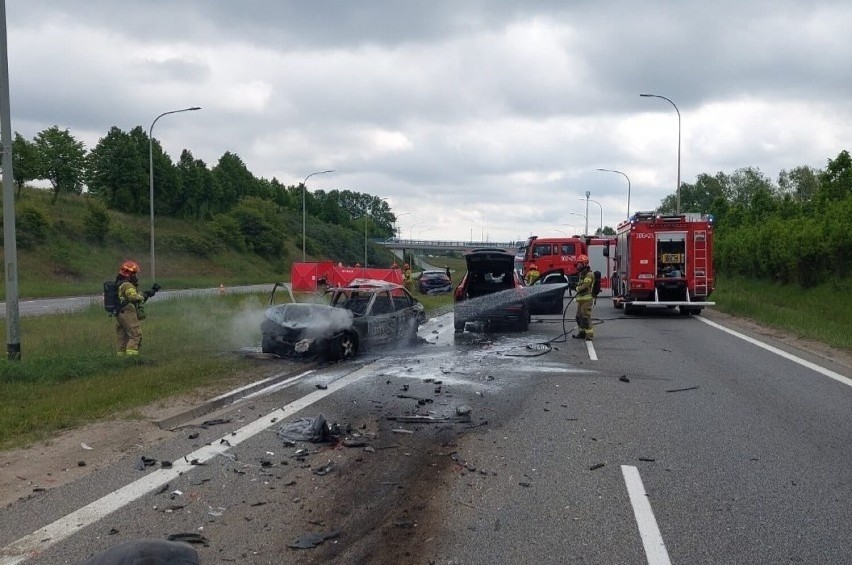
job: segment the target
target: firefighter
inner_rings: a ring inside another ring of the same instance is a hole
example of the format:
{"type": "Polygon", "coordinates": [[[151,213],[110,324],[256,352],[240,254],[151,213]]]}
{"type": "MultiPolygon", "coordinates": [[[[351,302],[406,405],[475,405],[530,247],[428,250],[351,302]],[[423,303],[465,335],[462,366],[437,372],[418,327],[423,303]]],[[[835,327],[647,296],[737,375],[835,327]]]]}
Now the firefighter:
{"type": "Polygon", "coordinates": [[[594,285],[595,277],[590,269],[588,256],[584,254],[577,256],[576,263],[579,279],[576,289],[576,295],[574,299],[577,305],[576,316],[576,320],[578,329],[577,333],[572,335],[573,338],[584,339],[591,341],[594,336],[594,330],[592,324],[592,312],[593,296],[592,292],[594,285]]]}
{"type": "Polygon", "coordinates": [[[119,306],[118,307],[116,331],[118,346],[118,355],[138,356],[142,337],[141,325],[140,320],[144,319],[145,315],[142,306],[146,301],[156,293],[157,284],[150,290],[138,292],[138,281],[139,265],[133,261],[125,261],[120,267],[116,280],[119,306]]]}
{"type": "Polygon", "coordinates": [[[409,264],[405,263],[403,266],[403,279],[405,288],[411,292],[413,291],[413,283],[412,272],[409,264]]]}
{"type": "Polygon", "coordinates": [[[525,280],[526,285],[532,285],[540,277],[540,273],[537,268],[536,264],[531,264],[526,275],[525,280]]]}

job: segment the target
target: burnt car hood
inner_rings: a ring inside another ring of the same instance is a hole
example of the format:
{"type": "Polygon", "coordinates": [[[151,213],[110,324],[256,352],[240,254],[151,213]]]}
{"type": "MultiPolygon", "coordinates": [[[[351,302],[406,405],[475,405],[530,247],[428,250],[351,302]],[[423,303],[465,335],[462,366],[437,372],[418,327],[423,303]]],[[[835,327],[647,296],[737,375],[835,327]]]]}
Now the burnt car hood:
{"type": "Polygon", "coordinates": [[[271,307],[266,310],[265,315],[266,319],[286,330],[299,331],[305,337],[328,336],[352,327],[354,318],[352,312],[348,310],[320,304],[296,303],[290,303],[271,307]]]}

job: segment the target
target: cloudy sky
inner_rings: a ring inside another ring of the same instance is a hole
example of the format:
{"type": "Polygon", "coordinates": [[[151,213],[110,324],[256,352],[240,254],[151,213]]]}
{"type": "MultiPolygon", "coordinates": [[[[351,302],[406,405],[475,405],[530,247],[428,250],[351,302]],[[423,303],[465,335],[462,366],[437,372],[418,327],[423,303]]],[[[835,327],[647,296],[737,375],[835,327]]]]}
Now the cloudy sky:
{"type": "Polygon", "coordinates": [[[240,155],[254,175],[295,185],[315,170],[336,170],[308,180],[308,189],[348,189],[385,197],[397,215],[402,238],[500,241],[584,231],[586,190],[590,195],[589,228],[616,224],[627,215],[628,178],[598,168],[620,170],[630,179],[630,210],[652,210],[677,187],[678,115],[666,99],[639,97],[650,92],[670,99],[680,111],[682,181],[694,182],[696,175],[754,166],[775,181],[780,170],[807,164],[820,169],[843,149],[852,150],[852,3],[847,0],[582,1],[566,0],[339,0],[335,1],[257,0],[6,0],[13,130],[29,138],[51,125],[67,128],[91,150],[110,127],[147,129],[160,112],[201,105],[202,111],[165,116],[153,131],[175,161],[184,147],[212,167],[226,150],[240,155]]]}

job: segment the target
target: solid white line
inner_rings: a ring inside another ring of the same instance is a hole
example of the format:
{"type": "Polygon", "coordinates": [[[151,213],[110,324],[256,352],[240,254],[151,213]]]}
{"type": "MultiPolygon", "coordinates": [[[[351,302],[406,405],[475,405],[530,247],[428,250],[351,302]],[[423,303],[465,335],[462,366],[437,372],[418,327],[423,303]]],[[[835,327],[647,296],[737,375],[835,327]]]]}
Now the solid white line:
{"type": "Polygon", "coordinates": [[[216,440],[174,462],[172,468],[166,469],[161,468],[33,532],[0,549],[0,565],[12,565],[37,556],[48,548],[90,525],[185,473],[192,472],[194,465],[189,462],[204,463],[223,453],[269,428],[274,423],[285,419],[316,402],[372,373],[368,365],[342,378],[328,384],[328,389],[315,391],[237,430],[222,437],[223,442],[216,440]]]}
{"type": "Polygon", "coordinates": [[[640,476],[638,470],[635,466],[622,465],[621,468],[638,527],[649,565],[670,565],[670,560],[640,476]]]}
{"type": "Polygon", "coordinates": [[[586,341],[585,341],[589,355],[590,359],[596,361],[598,360],[592,341],[588,340],[586,341]]]}
{"type": "MultiPolygon", "coordinates": [[[[314,369],[311,369],[277,383],[271,385],[248,395],[243,398],[248,399],[260,395],[257,393],[263,393],[267,394],[273,392],[279,388],[284,388],[288,385],[314,372],[314,369]]],[[[248,389],[256,387],[258,384],[267,382],[276,379],[280,375],[274,375],[272,376],[257,382],[246,385],[225,393],[211,400],[211,402],[228,397],[248,389]]]]}
{"type": "Polygon", "coordinates": [[[743,334],[702,317],[696,317],[698,320],[718,329],[778,355],[846,385],[852,387],[852,379],[794,355],[775,347],[743,334]]]}

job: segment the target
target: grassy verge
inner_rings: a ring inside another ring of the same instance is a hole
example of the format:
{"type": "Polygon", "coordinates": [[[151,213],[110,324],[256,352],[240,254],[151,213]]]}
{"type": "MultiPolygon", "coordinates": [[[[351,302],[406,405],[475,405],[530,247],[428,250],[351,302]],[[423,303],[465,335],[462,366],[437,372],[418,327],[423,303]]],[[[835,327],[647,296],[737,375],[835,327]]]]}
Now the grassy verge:
{"type": "Polygon", "coordinates": [[[852,289],[852,280],[832,280],[806,290],[793,285],[783,285],[771,282],[750,280],[737,277],[720,277],[717,281],[717,288],[712,298],[717,304],[716,308],[729,314],[746,317],[765,325],[789,332],[799,337],[815,340],[852,352],[852,305],[847,299],[852,289]]]}

